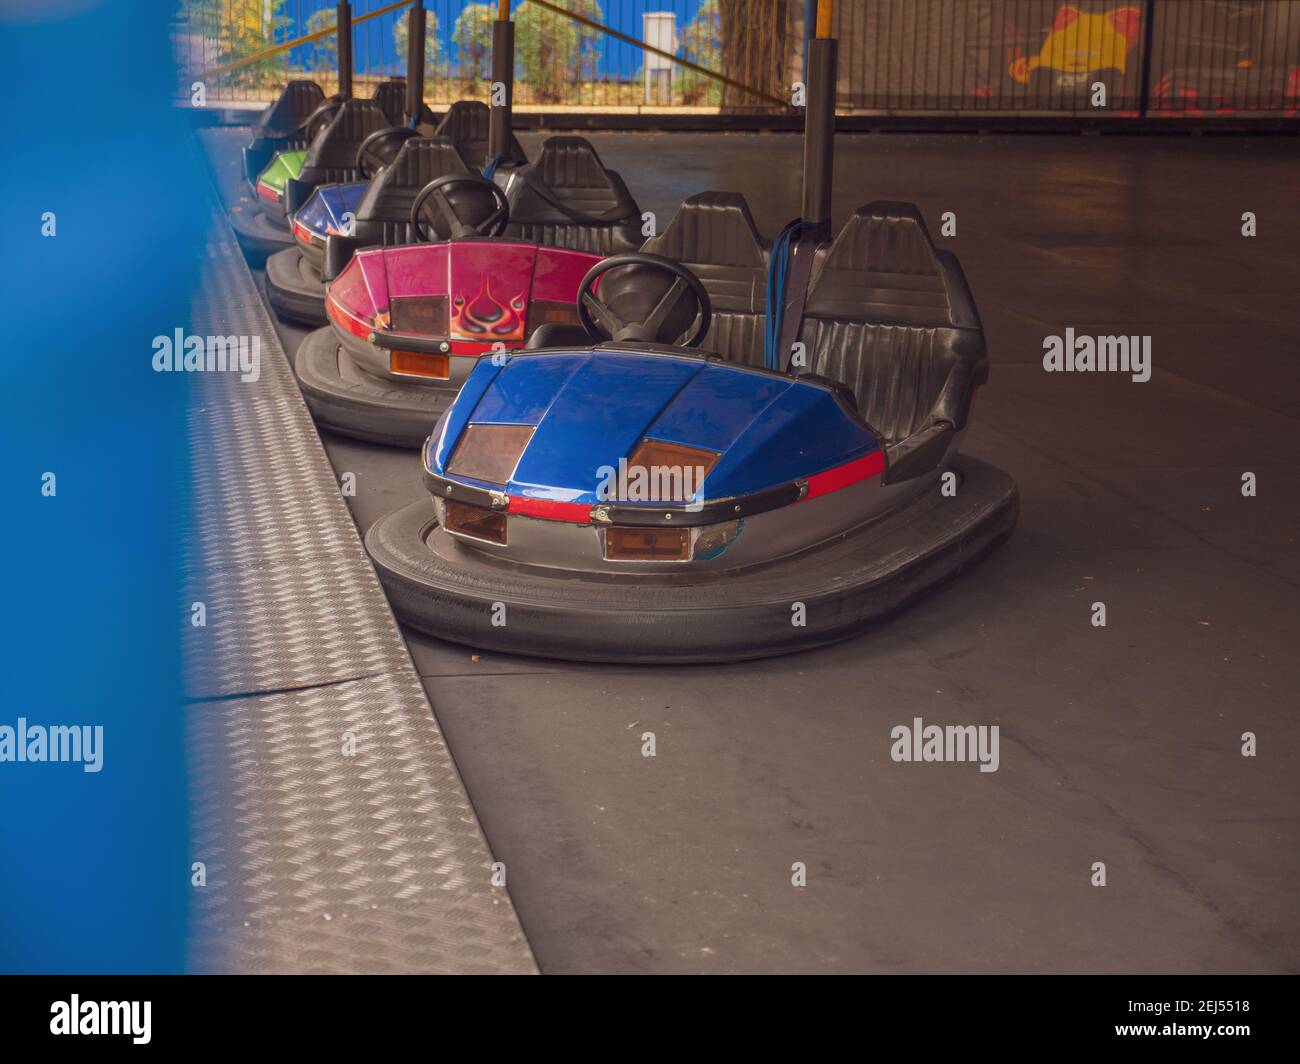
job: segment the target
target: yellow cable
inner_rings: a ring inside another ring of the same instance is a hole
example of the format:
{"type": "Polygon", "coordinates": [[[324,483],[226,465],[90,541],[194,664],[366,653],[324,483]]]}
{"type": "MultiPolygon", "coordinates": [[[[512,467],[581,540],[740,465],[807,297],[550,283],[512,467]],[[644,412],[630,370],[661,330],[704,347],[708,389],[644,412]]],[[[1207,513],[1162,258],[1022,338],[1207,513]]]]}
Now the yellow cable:
{"type": "MultiPolygon", "coordinates": [[[[336,27],[332,26],[327,28],[281,44],[235,61],[202,72],[198,77],[206,78],[223,74],[284,52],[300,45],[318,40],[336,34],[336,27]]],[[[354,26],[411,4],[413,0],[399,0],[397,2],[355,18],[351,21],[354,26]]]]}

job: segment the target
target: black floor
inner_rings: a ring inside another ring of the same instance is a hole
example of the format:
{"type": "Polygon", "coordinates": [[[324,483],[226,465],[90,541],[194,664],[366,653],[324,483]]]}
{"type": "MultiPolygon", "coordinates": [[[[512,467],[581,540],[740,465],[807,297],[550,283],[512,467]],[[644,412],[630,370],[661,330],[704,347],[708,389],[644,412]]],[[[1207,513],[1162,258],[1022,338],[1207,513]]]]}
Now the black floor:
{"type": "MultiPolygon", "coordinates": [[[[616,668],[503,657],[409,635],[410,648],[544,971],[1295,971],[1300,965],[1297,720],[1300,467],[1295,434],[1300,416],[1300,219],[1293,204],[1300,166],[1293,139],[914,136],[840,137],[835,186],[838,219],[874,198],[917,201],[937,238],[943,212],[956,212],[957,235],[939,240],[960,255],[986,325],[994,369],[979,398],[965,450],[1009,470],[1022,489],[1022,522],[1010,543],[970,573],[859,639],[820,651],[739,666],[616,668]],[[894,764],[889,730],[920,716],[927,723],[1000,725],[1001,768],[985,775],[969,764],[894,764]],[[1151,335],[1155,370],[1148,384],[1117,375],[1046,374],[1041,365],[1044,336],[1075,333],[1151,335]],[[1258,757],[1241,756],[1243,732],[1257,736],[1258,757]],[[641,757],[643,732],[656,734],[657,757],[641,757]],[[1107,627],[1090,624],[1093,602],[1106,603],[1107,627]],[[1244,472],[1257,474],[1258,496],[1242,497],[1244,472]],[[1257,216],[1258,236],[1240,235],[1245,211],[1257,216]],[[807,865],[807,887],[791,885],[793,863],[807,865]],[[1106,886],[1091,886],[1094,862],[1106,863],[1106,886]]],[[[794,136],[618,135],[591,137],[662,227],[684,195],[711,187],[743,191],[768,235],[797,213],[800,147],[794,136]]],[[[336,470],[356,472],[358,525],[421,495],[416,455],[324,437],[336,470]]],[[[236,184],[238,132],[210,137],[224,186],[236,184]]],[[[302,332],[282,330],[291,355],[302,332]]]]}

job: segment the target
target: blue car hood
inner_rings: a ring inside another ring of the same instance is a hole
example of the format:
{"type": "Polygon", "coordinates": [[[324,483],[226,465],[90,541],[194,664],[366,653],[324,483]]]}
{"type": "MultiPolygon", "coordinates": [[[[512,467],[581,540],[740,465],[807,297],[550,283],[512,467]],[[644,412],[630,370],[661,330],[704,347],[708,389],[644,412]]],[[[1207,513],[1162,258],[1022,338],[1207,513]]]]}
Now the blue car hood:
{"type": "Polygon", "coordinates": [[[703,501],[747,495],[854,461],[881,449],[879,440],[825,387],[793,378],[688,356],[621,350],[512,356],[499,365],[482,358],[435,431],[424,460],[433,473],[446,476],[446,466],[465,427],[470,424],[505,424],[535,427],[508,485],[489,485],[513,495],[566,502],[596,503],[603,468],[617,468],[643,438],[705,449],[720,456],[702,484],[703,501]]]}
{"type": "Polygon", "coordinates": [[[323,186],[316,189],[305,203],[295,214],[295,220],[321,237],[334,233],[346,233],[345,213],[354,215],[368,186],[366,182],[323,186]]]}

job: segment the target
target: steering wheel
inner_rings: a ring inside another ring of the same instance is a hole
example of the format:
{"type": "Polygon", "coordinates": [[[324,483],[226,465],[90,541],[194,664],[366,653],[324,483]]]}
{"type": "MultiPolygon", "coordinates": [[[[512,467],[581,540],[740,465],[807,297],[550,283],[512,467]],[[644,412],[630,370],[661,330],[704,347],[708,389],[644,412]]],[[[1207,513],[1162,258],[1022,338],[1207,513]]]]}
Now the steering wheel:
{"type": "Polygon", "coordinates": [[[373,132],[363,140],[356,155],[355,165],[362,178],[371,179],[379,169],[393,162],[405,141],[418,136],[418,132],[410,127],[395,126],[373,132]]]}
{"type": "Polygon", "coordinates": [[[308,144],[314,140],[317,134],[334,119],[343,101],[341,97],[335,96],[326,100],[313,111],[304,122],[303,127],[308,144]]]}
{"type": "Polygon", "coordinates": [[[707,333],[711,323],[712,310],[708,294],[697,277],[681,263],[656,255],[639,252],[616,254],[599,262],[582,278],[576,298],[579,320],[587,334],[595,340],[627,340],[697,347],[707,333]],[[622,274],[605,280],[598,298],[592,291],[596,281],[606,273],[624,267],[622,274]],[[689,335],[678,343],[674,342],[689,328],[689,335]]]}
{"type": "Polygon", "coordinates": [[[428,241],[475,236],[494,237],[502,234],[509,220],[509,204],[502,189],[493,182],[476,174],[450,174],[434,180],[420,190],[412,205],[410,222],[422,239],[428,241]],[[432,199],[432,210],[427,209],[432,199]]]}

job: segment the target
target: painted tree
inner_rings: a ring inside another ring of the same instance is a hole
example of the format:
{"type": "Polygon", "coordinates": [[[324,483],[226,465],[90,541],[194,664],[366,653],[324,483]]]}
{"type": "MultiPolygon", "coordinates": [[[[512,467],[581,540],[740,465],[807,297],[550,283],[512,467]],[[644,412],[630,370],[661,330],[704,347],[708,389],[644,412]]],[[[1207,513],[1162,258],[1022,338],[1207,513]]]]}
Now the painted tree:
{"type": "MultiPolygon", "coordinates": [[[[269,8],[260,0],[181,0],[178,9],[178,21],[187,28],[188,35],[200,52],[191,59],[196,73],[210,66],[217,66],[250,56],[273,45],[278,34],[289,25],[290,20],[282,14],[283,0],[269,8]]],[[[230,85],[249,86],[275,79],[282,61],[275,56],[242,67],[223,76],[230,85]]]]}
{"type": "MultiPolygon", "coordinates": [[[[784,66],[787,56],[787,33],[791,0],[718,0],[721,19],[721,72],[741,83],[783,98],[788,98],[788,87],[784,83],[784,66]]],[[[752,107],[764,103],[749,93],[726,86],[722,94],[723,105],[752,107]]]]}
{"type": "Polygon", "coordinates": [[[489,3],[470,3],[462,11],[453,29],[452,40],[460,51],[462,76],[487,79],[491,73],[492,26],[496,18],[496,7],[489,3]]]}
{"type": "Polygon", "coordinates": [[[526,1],[515,13],[516,33],[516,73],[534,99],[541,101],[563,101],[581,48],[576,25],[571,21],[526,1]]]}
{"type": "MultiPolygon", "coordinates": [[[[338,59],[337,34],[330,34],[325,37],[312,42],[304,47],[306,51],[306,58],[303,65],[306,70],[338,71],[338,59]]],[[[336,27],[337,21],[337,9],[332,7],[319,10],[310,16],[307,23],[307,33],[313,33],[323,29],[336,27]]]]}
{"type": "MultiPolygon", "coordinates": [[[[439,70],[439,41],[437,33],[438,27],[436,14],[431,10],[426,10],[425,67],[426,74],[433,74],[439,70]]],[[[393,42],[398,62],[404,70],[409,38],[409,9],[398,17],[393,26],[393,42]]]]}
{"type": "MultiPolygon", "coordinates": [[[[722,20],[718,0],[701,0],[696,16],[682,32],[678,52],[681,57],[710,70],[720,71],[722,51],[722,20]]],[[[680,65],[674,69],[674,80],[685,104],[718,106],[722,101],[722,83],[680,65]]]]}
{"type": "MultiPolygon", "coordinates": [[[[575,23],[580,41],[580,50],[577,81],[591,81],[596,79],[599,60],[599,51],[603,36],[599,30],[582,23],[575,23]]],[[[604,24],[604,14],[598,0],[569,0],[565,6],[573,12],[584,16],[596,22],[604,24]]]]}
{"type": "MultiPolygon", "coordinates": [[[[600,31],[525,1],[515,13],[516,35],[516,71],[537,100],[558,102],[565,100],[571,87],[594,78],[598,59],[600,31]]],[[[597,0],[570,0],[570,10],[603,22],[603,12],[597,0]]]]}

